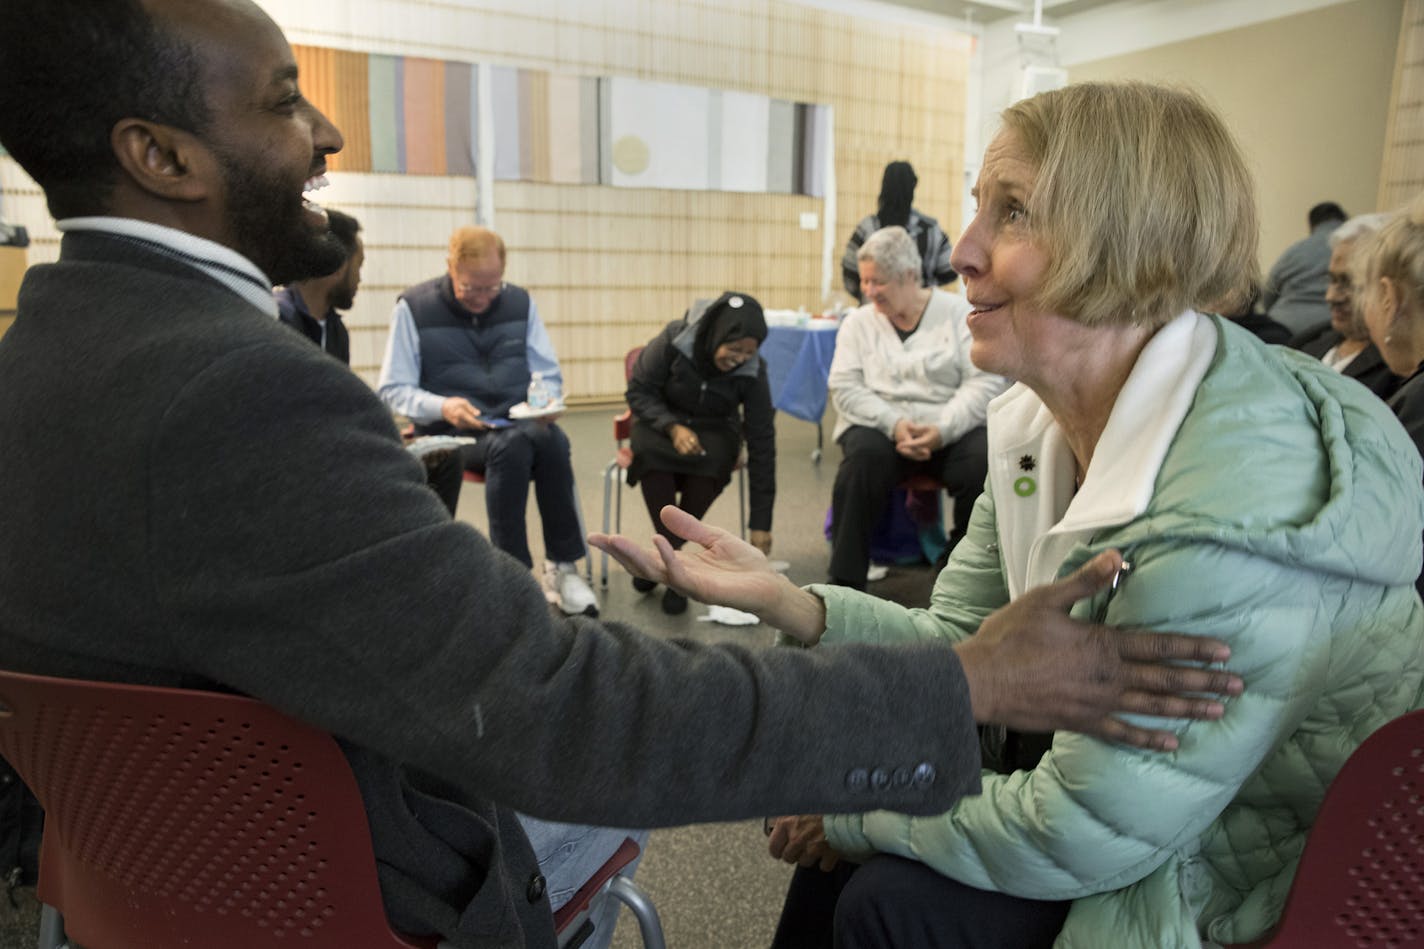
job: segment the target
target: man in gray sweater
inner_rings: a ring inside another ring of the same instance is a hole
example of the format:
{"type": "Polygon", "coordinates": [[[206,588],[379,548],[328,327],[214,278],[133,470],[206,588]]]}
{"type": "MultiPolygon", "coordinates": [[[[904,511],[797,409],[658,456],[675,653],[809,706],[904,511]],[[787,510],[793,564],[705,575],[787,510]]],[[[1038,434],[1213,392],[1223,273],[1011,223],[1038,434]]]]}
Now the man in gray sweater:
{"type": "Polygon", "coordinates": [[[339,132],[300,94],[293,56],[279,29],[251,0],[0,0],[0,142],[40,184],[64,234],[59,262],[32,268],[21,290],[17,320],[0,346],[0,667],[27,672],[241,691],[335,734],[347,752],[367,807],[387,910],[397,929],[442,935],[453,947],[553,946],[551,914],[514,809],[551,819],[628,826],[882,808],[935,814],[978,787],[977,719],[1029,730],[1065,728],[1167,750],[1175,738],[1126,725],[1114,711],[1215,718],[1223,706],[1195,696],[1239,690],[1238,678],[1160,661],[1219,662],[1226,648],[1210,641],[1111,630],[1070,621],[1067,606],[1105,583],[1113,565],[1100,562],[993,615],[973,640],[958,647],[748,651],[659,641],[618,624],[553,617],[529,572],[439,506],[379,400],[351,373],[278,323],[269,287],[331,269],[339,256],[321,211],[302,199],[342,143],[339,132]],[[55,446],[55,427],[35,420],[59,420],[65,444],[83,446],[84,466],[55,446]]]}

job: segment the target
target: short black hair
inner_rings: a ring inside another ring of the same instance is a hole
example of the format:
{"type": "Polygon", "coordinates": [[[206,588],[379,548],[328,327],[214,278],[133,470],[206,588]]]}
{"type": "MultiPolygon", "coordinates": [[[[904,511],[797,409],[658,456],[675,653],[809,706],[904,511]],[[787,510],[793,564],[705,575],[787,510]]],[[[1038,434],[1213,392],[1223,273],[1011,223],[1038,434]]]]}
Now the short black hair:
{"type": "Polygon", "coordinates": [[[0,143],[44,190],[51,214],[58,218],[105,212],[120,169],[109,141],[113,127],[123,118],[140,118],[201,135],[211,120],[204,93],[202,64],[196,51],[148,13],[138,0],[0,0],[0,143]]]}
{"type": "Polygon", "coordinates": [[[1323,223],[1334,221],[1344,222],[1349,217],[1340,206],[1334,202],[1327,201],[1315,205],[1308,211],[1308,225],[1311,230],[1323,223]]]}
{"type": "Polygon", "coordinates": [[[361,225],[357,219],[350,215],[335,209],[326,208],[330,231],[344,247],[348,258],[356,251],[357,236],[361,229],[361,225]]]}

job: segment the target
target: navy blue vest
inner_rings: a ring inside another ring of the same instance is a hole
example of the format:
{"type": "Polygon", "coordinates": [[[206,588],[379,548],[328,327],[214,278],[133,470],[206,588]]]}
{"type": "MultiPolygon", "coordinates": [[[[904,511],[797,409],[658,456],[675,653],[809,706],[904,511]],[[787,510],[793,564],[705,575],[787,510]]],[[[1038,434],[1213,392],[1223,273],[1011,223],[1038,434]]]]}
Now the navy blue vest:
{"type": "MultiPolygon", "coordinates": [[[[412,314],[419,335],[421,371],[419,384],[422,389],[439,395],[465,397],[488,418],[506,417],[510,408],[526,398],[530,375],[526,350],[530,296],[523,288],[507,284],[484,314],[474,315],[455,300],[448,274],[419,284],[401,294],[412,314]]],[[[450,426],[443,421],[420,427],[428,433],[450,431],[450,426]]]]}

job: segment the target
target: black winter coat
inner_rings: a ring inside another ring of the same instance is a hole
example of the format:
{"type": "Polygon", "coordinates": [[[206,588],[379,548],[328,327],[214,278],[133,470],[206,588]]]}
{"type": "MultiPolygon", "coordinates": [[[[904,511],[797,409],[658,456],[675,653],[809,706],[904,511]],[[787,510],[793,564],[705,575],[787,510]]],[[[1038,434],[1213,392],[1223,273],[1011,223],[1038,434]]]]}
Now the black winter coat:
{"type": "Polygon", "coordinates": [[[770,531],[776,487],[774,414],[765,363],[759,355],[732,372],[705,379],[691,357],[697,322],[695,318],[690,322],[679,319],[668,324],[644,349],[637,360],[625,395],[635,417],[632,434],[633,463],[629,470],[629,484],[635,484],[645,471],[667,471],[705,475],[727,482],[740,453],[743,437],[747,441],[750,508],[749,529],[770,531]],[[674,423],[693,428],[707,453],[702,456],[677,455],[667,431],[674,423]]]}

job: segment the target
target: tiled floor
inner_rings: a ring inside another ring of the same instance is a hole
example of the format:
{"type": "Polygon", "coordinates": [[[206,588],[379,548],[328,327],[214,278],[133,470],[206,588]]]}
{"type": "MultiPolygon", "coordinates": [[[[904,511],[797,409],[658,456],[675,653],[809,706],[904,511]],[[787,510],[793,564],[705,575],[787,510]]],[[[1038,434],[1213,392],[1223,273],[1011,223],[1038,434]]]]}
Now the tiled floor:
{"type": "MultiPolygon", "coordinates": [[[[654,831],[637,878],[657,904],[672,949],[735,949],[768,945],[790,869],[768,857],[759,821],[654,831]]],[[[775,509],[773,558],[789,561],[788,576],[800,584],[825,578],[829,549],[821,532],[839,452],[828,444],[822,463],[812,463],[817,428],[809,423],[778,414],[778,495],[775,509]]],[[[627,574],[611,563],[608,590],[599,589],[603,617],[626,622],[654,636],[688,638],[704,642],[736,642],[758,648],[769,647],[773,632],[764,626],[728,627],[700,620],[707,610],[694,602],[682,616],[670,617],[661,612],[658,594],[643,596],[632,590],[627,574]]],[[[589,530],[600,528],[603,498],[602,471],[613,454],[611,409],[571,411],[561,422],[571,440],[583,511],[589,530]]],[[[928,567],[892,567],[887,578],[871,586],[871,592],[905,603],[926,603],[932,578],[928,567]]],[[[36,912],[32,901],[22,899],[18,911],[0,900],[0,948],[35,945],[36,912]]],[[[624,495],[623,533],[642,538],[651,536],[651,528],[638,491],[619,486],[624,495]]],[[[481,486],[466,484],[457,516],[483,529],[487,524],[481,486]]],[[[737,496],[730,490],[710,509],[708,521],[731,530],[737,529],[737,496]]],[[[641,945],[633,919],[624,911],[614,944],[620,949],[641,945]]],[[[530,544],[537,562],[543,555],[536,510],[530,497],[530,544]]]]}

